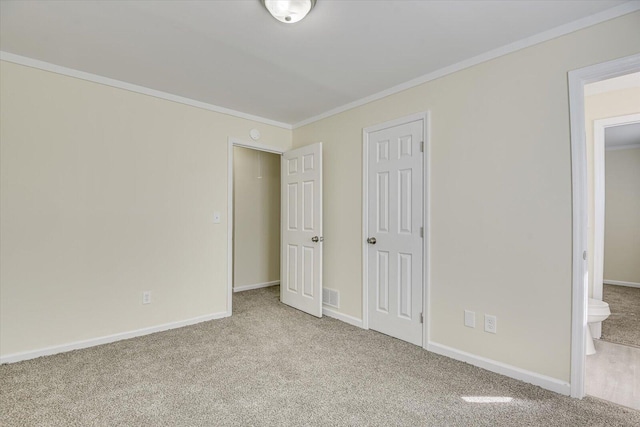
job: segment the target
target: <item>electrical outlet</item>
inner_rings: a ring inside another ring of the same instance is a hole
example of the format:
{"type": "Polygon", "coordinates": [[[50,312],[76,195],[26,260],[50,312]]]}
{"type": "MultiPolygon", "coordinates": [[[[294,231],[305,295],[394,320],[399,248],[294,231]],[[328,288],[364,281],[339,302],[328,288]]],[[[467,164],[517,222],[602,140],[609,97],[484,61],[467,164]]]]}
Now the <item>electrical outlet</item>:
{"type": "Polygon", "coordinates": [[[151,291],[144,291],[142,295],[142,304],[150,304],[151,302],[151,291]]]}
{"type": "Polygon", "coordinates": [[[497,320],[496,316],[492,315],[488,315],[486,313],[484,317],[485,323],[484,328],[485,332],[493,333],[497,333],[497,320]]]}
{"type": "Polygon", "coordinates": [[[475,312],[467,310],[464,310],[464,325],[471,328],[475,328],[475,312]]]}

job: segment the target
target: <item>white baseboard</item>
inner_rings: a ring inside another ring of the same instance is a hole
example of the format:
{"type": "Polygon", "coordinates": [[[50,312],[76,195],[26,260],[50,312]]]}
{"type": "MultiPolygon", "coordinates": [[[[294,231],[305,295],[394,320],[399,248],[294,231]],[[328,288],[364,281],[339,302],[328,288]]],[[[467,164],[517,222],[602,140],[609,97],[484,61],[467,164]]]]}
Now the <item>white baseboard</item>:
{"type": "Polygon", "coordinates": [[[516,367],[459,350],[440,344],[429,342],[427,345],[427,350],[435,353],[468,363],[475,366],[528,383],[539,386],[543,388],[566,396],[570,396],[570,384],[560,380],[516,367]]]}
{"type": "Polygon", "coordinates": [[[280,283],[279,279],[275,281],[267,282],[263,283],[251,284],[247,285],[235,286],[233,288],[233,292],[238,292],[256,289],[279,285],[280,283]]]}
{"type": "Polygon", "coordinates": [[[343,314],[329,308],[323,307],[322,310],[322,314],[326,316],[331,317],[344,322],[363,329],[363,324],[362,320],[349,315],[343,314]]]}
{"type": "Polygon", "coordinates": [[[615,285],[622,286],[640,288],[640,283],[632,282],[621,281],[609,280],[606,279],[602,281],[605,284],[615,285]]]}
{"type": "Polygon", "coordinates": [[[229,316],[229,312],[220,312],[175,322],[168,323],[126,332],[69,343],[30,351],[16,353],[0,356],[0,364],[12,363],[65,352],[91,347],[159,332],[191,325],[207,321],[224,318],[229,316]]]}

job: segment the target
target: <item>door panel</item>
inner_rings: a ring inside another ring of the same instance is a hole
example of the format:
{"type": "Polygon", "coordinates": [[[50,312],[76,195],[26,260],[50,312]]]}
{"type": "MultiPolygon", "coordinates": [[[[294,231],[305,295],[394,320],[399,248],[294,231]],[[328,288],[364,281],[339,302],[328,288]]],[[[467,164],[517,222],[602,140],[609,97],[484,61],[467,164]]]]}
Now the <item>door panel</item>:
{"type": "Polygon", "coordinates": [[[389,310],[389,253],[382,251],[376,251],[377,261],[377,271],[378,275],[376,279],[377,284],[376,295],[377,305],[376,309],[387,314],[389,310]]]}
{"type": "Polygon", "coordinates": [[[287,195],[282,198],[282,212],[287,213],[282,219],[282,255],[280,296],[281,302],[318,317],[322,317],[322,147],[321,142],[284,153],[281,167],[282,193],[287,195]],[[313,241],[313,237],[318,237],[318,242],[313,241]]]}
{"type": "Polygon", "coordinates": [[[423,212],[423,156],[421,150],[423,139],[423,120],[413,122],[369,133],[368,138],[368,237],[375,237],[376,243],[367,245],[369,328],[418,345],[422,345],[423,265],[423,240],[421,232],[423,212]]]}
{"type": "Polygon", "coordinates": [[[298,277],[297,273],[298,261],[297,263],[298,246],[289,244],[287,246],[287,261],[285,270],[287,279],[286,283],[282,285],[287,287],[291,292],[297,292],[297,281],[298,277]]]}

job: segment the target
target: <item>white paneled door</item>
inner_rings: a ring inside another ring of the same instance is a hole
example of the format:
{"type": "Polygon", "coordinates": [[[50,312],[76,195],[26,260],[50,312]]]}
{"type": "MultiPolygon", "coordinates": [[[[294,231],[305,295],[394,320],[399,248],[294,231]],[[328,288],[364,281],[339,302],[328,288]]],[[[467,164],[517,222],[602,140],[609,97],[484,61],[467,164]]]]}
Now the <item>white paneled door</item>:
{"type": "Polygon", "coordinates": [[[281,249],[281,277],[280,296],[281,302],[318,317],[322,316],[322,159],[322,143],[317,143],[283,153],[281,165],[281,228],[282,232],[281,249]]]}
{"type": "Polygon", "coordinates": [[[423,267],[423,128],[423,119],[368,133],[368,234],[367,238],[368,292],[368,316],[369,328],[418,345],[422,345],[423,267]]]}

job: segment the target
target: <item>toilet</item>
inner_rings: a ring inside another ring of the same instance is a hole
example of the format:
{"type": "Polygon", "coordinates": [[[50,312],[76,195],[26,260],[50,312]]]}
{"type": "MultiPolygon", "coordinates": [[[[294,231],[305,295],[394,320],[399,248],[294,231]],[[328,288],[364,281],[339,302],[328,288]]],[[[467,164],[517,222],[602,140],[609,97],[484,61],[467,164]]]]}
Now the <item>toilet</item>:
{"type": "Polygon", "coordinates": [[[603,321],[608,318],[611,313],[610,311],[609,304],[603,301],[591,298],[589,298],[587,312],[587,319],[588,325],[586,329],[586,354],[591,355],[596,353],[590,326],[592,324],[603,321]]]}

